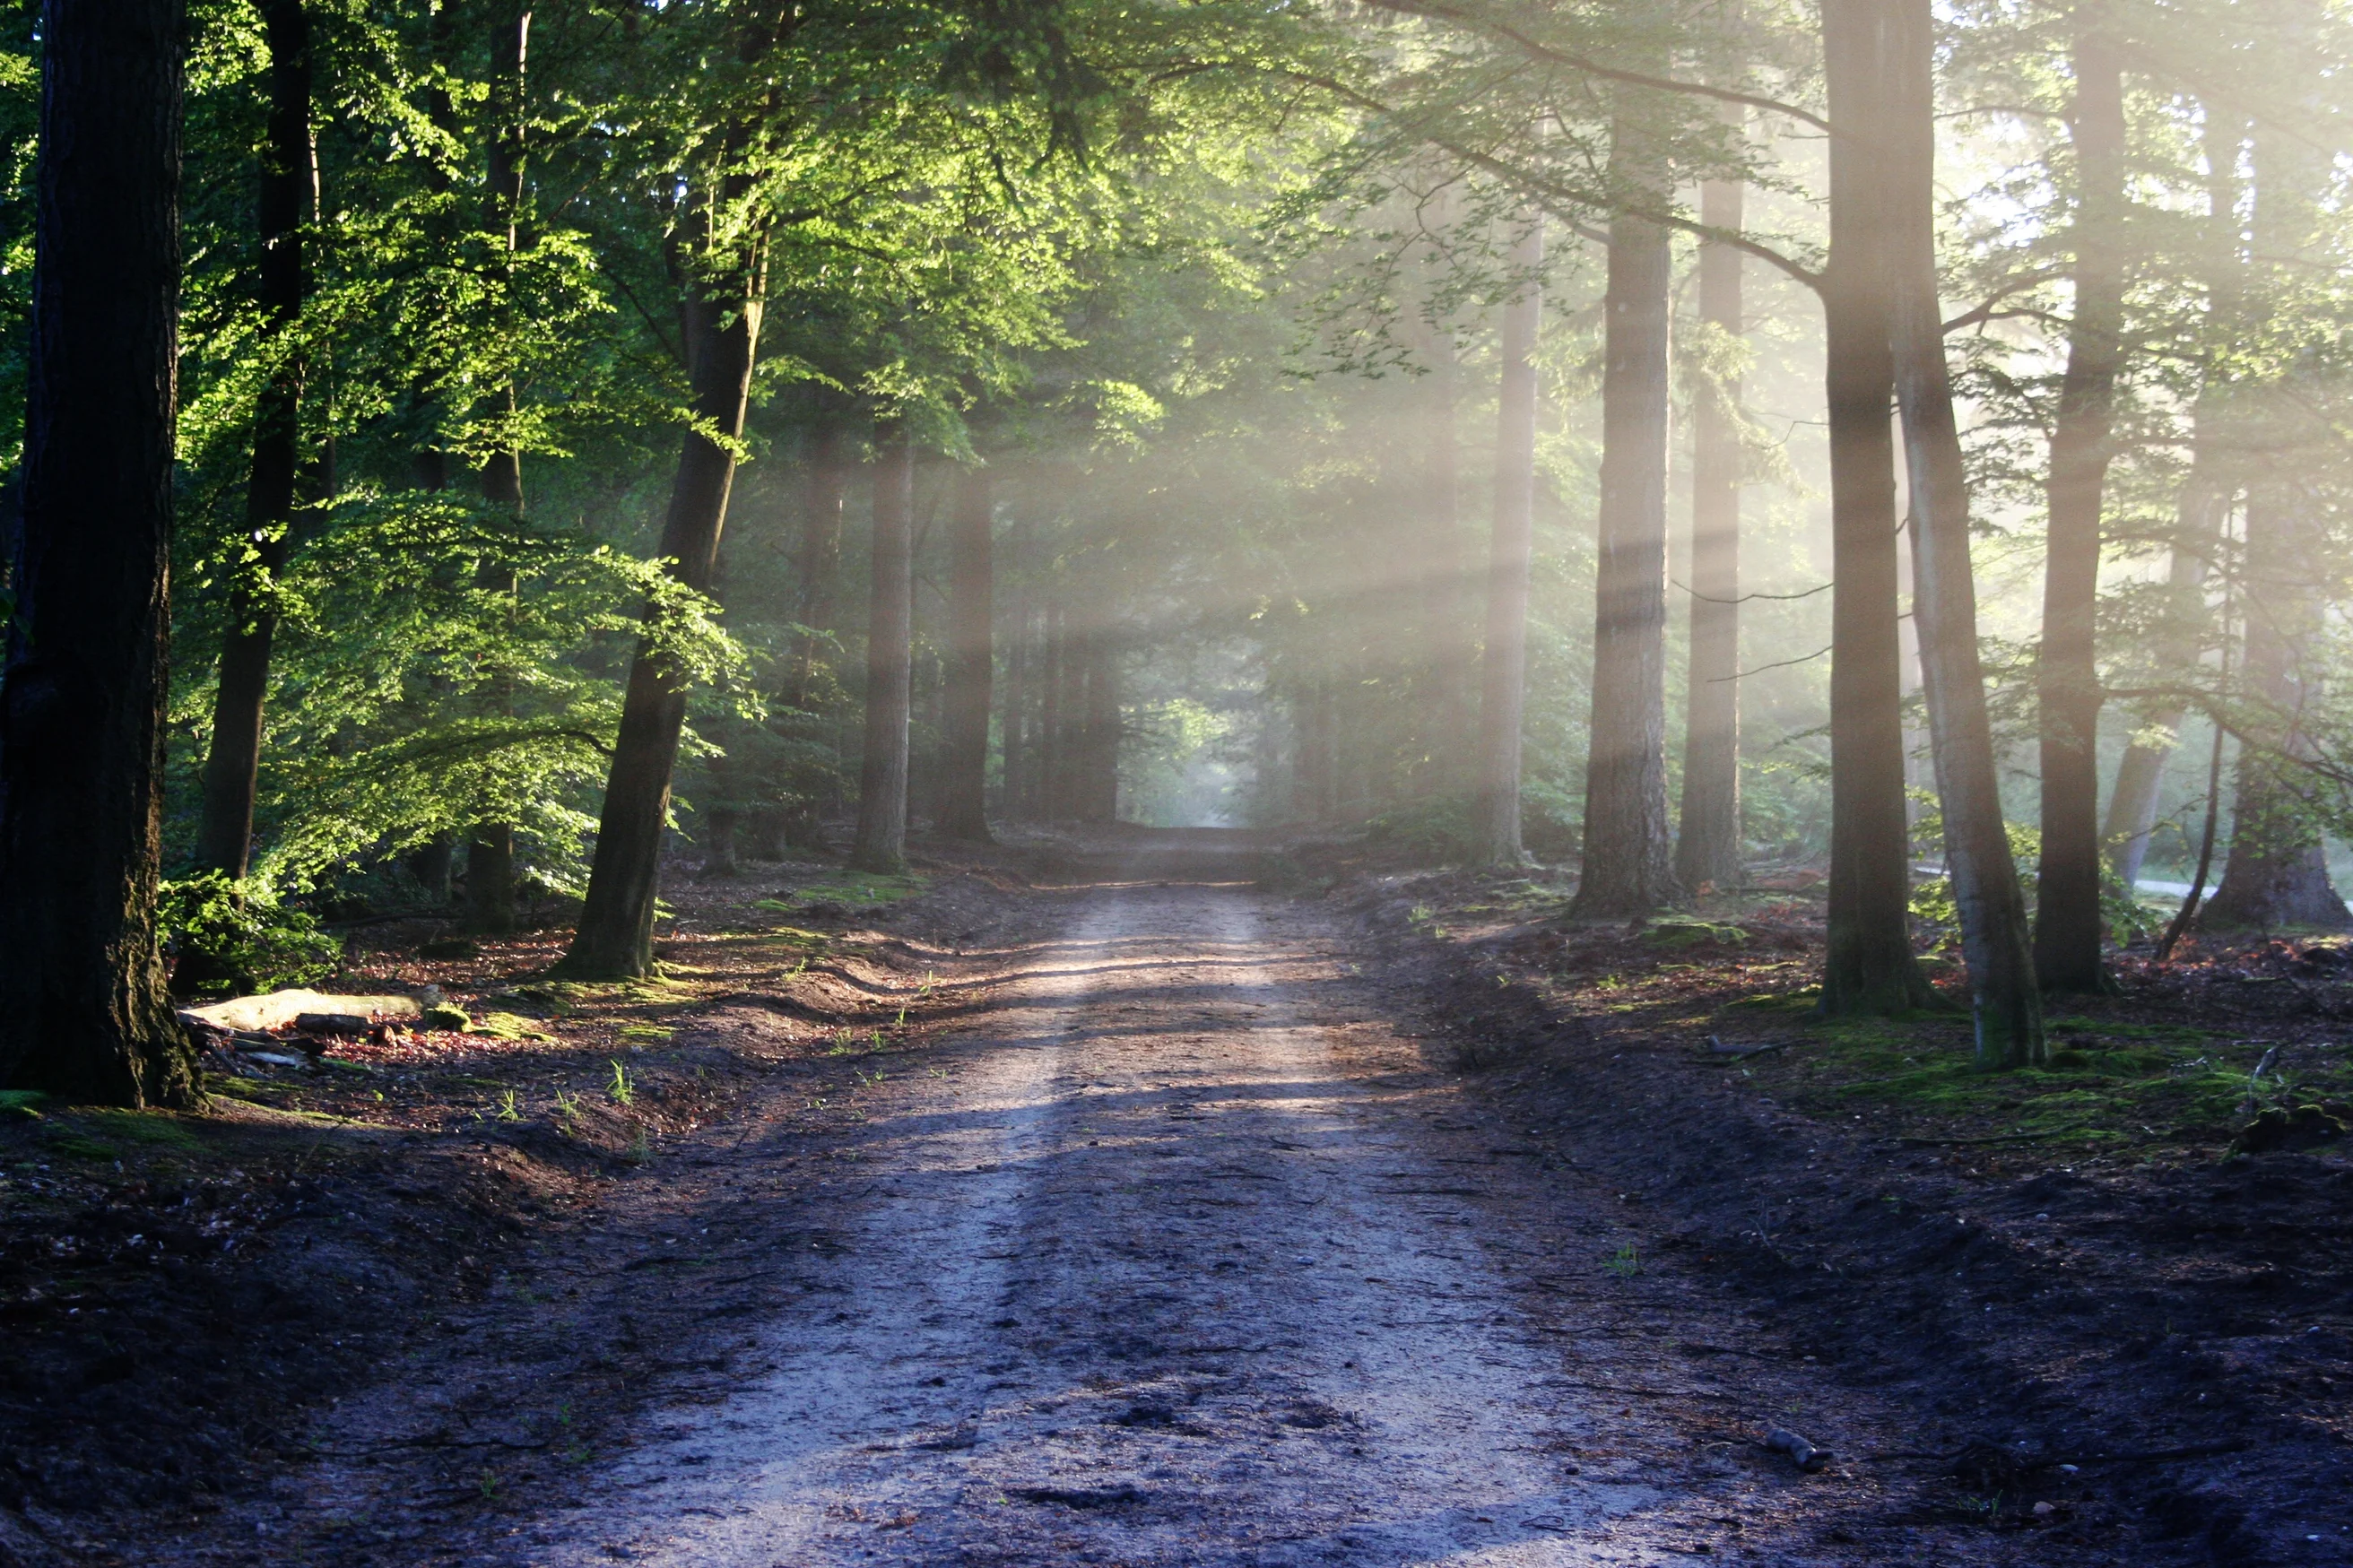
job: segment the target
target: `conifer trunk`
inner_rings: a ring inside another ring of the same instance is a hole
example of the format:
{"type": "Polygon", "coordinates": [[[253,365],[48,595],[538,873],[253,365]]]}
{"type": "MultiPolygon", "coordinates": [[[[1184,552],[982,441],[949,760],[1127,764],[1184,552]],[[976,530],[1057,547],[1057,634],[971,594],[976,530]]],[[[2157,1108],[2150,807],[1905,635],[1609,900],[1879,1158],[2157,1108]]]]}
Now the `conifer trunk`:
{"type": "MultiPolygon", "coordinates": [[[[234,878],[243,878],[249,865],[269,671],[278,616],[270,595],[288,557],[297,498],[304,365],[299,355],[284,354],[274,367],[259,398],[244,514],[253,557],[235,568],[215,695],[211,744],[204,773],[196,855],[199,863],[234,878]]],[[[263,311],[262,352],[274,353],[300,319],[305,285],[301,221],[311,178],[311,51],[308,18],[301,0],[259,0],[268,59],[269,110],[261,152],[257,208],[260,250],[258,299],[263,311]]]]}
{"type": "Polygon", "coordinates": [[[184,1104],[195,1094],[194,1057],[173,1013],[156,935],[174,439],[183,23],[180,0],[46,0],[39,16],[42,58],[24,455],[7,576],[16,600],[0,683],[0,1087],[45,1090],[70,1102],[184,1104]]]}
{"type": "Polygon", "coordinates": [[[1103,826],[1117,821],[1118,777],[1121,724],[1116,640],[1107,627],[1100,627],[1088,640],[1086,668],[1086,765],[1082,786],[1081,819],[1103,826]]]}
{"type": "Polygon", "coordinates": [[[2103,699],[2094,639],[2105,475],[2112,457],[2112,408],[2121,353],[2124,278],[2125,135],[2121,55],[2097,8],[2079,7],[2073,57],[2075,90],[2071,129],[2077,169],[2078,204],[2073,228],[2074,300],[2068,359],[2053,426],[2046,488],[2048,523],[2042,641],[2038,669],[2042,816],[2034,954],[2038,981],[2047,993],[2094,993],[2105,988],[2096,736],[2103,699]]]}
{"type": "MultiPolygon", "coordinates": [[[[1672,253],[1668,230],[1654,221],[1620,212],[1610,223],[1608,252],[1593,671],[1581,874],[1571,912],[1580,918],[1623,919],[1641,916],[1682,896],[1673,873],[1665,770],[1666,495],[1672,253]]],[[[1646,194],[1659,183],[1656,162],[1621,120],[1613,137],[1612,180],[1646,194]]]]}
{"type": "Polygon", "coordinates": [[[1477,780],[1478,842],[1473,858],[1483,864],[1514,865],[1525,858],[1521,837],[1520,782],[1525,701],[1526,622],[1530,582],[1538,388],[1535,358],[1541,330],[1544,237],[1541,216],[1532,216],[1511,254],[1511,264],[1523,281],[1502,314],[1497,437],[1482,668],[1477,780]]]}
{"type": "Polygon", "coordinates": [[[1058,598],[1050,584],[1039,646],[1039,721],[1037,740],[1034,786],[1035,813],[1040,820],[1054,821],[1064,816],[1061,780],[1066,762],[1063,704],[1065,661],[1062,634],[1062,615],[1058,598]]]}
{"type": "MultiPolygon", "coordinates": [[[[561,966],[568,973],[589,978],[627,978],[651,973],[653,919],[673,772],[686,712],[686,683],[650,643],[641,639],[632,659],[583,911],[575,940],[561,966]]],[[[681,312],[686,326],[692,406],[696,415],[733,441],[741,436],[756,350],[764,289],[756,249],[741,271],[691,283],[681,312]]],[[[691,429],[683,439],[659,549],[674,579],[701,593],[711,587],[734,474],[734,450],[691,429]]]]}
{"type": "Polygon", "coordinates": [[[949,666],[946,683],[939,827],[947,837],[986,843],[990,837],[986,811],[986,781],[992,700],[994,603],[992,486],[988,468],[966,468],[957,471],[950,529],[949,666]]]}
{"type": "Polygon", "coordinates": [[[1892,237],[1891,293],[1895,387],[1902,416],[1913,511],[1915,615],[1950,871],[1971,987],[1978,1058],[1991,1068],[2038,1064],[2046,1054],[2026,912],[2003,816],[1978,640],[1967,485],[1937,295],[1935,244],[1933,34],[1929,0],[1890,0],[1889,110],[1884,137],[1892,237]]]}
{"type": "Polygon", "coordinates": [[[903,870],[908,798],[913,647],[913,590],[912,560],[915,472],[912,445],[904,427],[893,425],[878,433],[874,489],[871,587],[860,797],[851,864],[863,870],[889,873],[903,870]]]}
{"type": "Polygon", "coordinates": [[[1420,414],[1424,426],[1420,529],[1424,537],[1423,619],[1430,631],[1430,695],[1424,710],[1425,732],[1432,754],[1431,784],[1438,793],[1455,794],[1471,782],[1467,769],[1477,743],[1475,676],[1477,668],[1476,614],[1461,515],[1460,446],[1456,410],[1460,376],[1453,332],[1442,327],[1431,333],[1430,373],[1420,384],[1420,414]]]}
{"type": "MultiPolygon", "coordinates": [[[[1729,375],[1715,387],[1694,396],[1691,593],[1683,788],[1674,866],[1676,879],[1687,891],[1735,889],[1742,879],[1739,758],[1739,636],[1741,431],[1739,379],[1729,375]]],[[[1700,320],[1735,341],[1743,333],[1741,252],[1720,241],[1702,240],[1699,259],[1700,320]]],[[[1738,182],[1709,181],[1701,189],[1701,218],[1710,227],[1737,233],[1743,225],[1743,187],[1738,182]]]]}
{"type": "Polygon", "coordinates": [[[1835,133],[1830,140],[1830,257],[1821,280],[1833,559],[1832,660],[1831,675],[1831,845],[1821,1011],[1832,1016],[1897,1015],[1934,1000],[1913,951],[1909,935],[1910,860],[1902,702],[1898,528],[1890,412],[1894,394],[1888,267],[1890,239],[1879,129],[1886,121],[1887,21],[1879,0],[1825,0],[1822,16],[1826,88],[1835,133]]]}

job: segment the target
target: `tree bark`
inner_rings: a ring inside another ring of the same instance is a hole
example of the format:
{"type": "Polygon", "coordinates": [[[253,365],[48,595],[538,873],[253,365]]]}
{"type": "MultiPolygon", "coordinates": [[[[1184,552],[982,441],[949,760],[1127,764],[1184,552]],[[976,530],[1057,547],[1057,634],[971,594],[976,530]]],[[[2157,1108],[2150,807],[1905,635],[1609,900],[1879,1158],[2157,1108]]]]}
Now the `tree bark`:
{"type": "Polygon", "coordinates": [[[878,433],[873,514],[871,591],[860,801],[850,863],[861,869],[885,873],[903,870],[908,795],[913,647],[913,546],[914,470],[913,449],[906,430],[894,425],[878,433]]]}
{"type": "MultiPolygon", "coordinates": [[[[1608,252],[1593,670],[1581,874],[1571,913],[1581,918],[1625,919],[1641,916],[1682,896],[1673,874],[1666,787],[1664,699],[1667,540],[1666,493],[1672,254],[1668,230],[1653,221],[1620,213],[1610,223],[1608,252]]],[[[1613,136],[1612,181],[1648,193],[1660,184],[1657,162],[1621,119],[1613,136]]]]}
{"type": "Polygon", "coordinates": [[[186,1103],[195,1094],[194,1056],[170,1006],[154,919],[159,874],[174,438],[183,16],[180,0],[47,0],[41,9],[42,75],[33,219],[35,254],[20,515],[13,527],[8,577],[16,598],[0,687],[0,1086],[46,1090],[67,1100],[131,1105],[186,1103]]]}
{"type": "Polygon", "coordinates": [[[1002,812],[1007,816],[1019,821],[1033,815],[1029,784],[1035,760],[1029,718],[1031,706],[1031,653],[1030,621],[1025,592],[1018,596],[1009,616],[1011,634],[1007,642],[1007,675],[1003,694],[1002,739],[1002,812]]]}
{"type": "Polygon", "coordinates": [[[1063,700],[1067,662],[1063,638],[1063,616],[1058,597],[1050,584],[1039,647],[1039,724],[1036,747],[1035,810],[1039,820],[1053,821],[1065,816],[1062,780],[1067,763],[1063,700]]]}
{"type": "MultiPolygon", "coordinates": [[[[1731,375],[1694,396],[1691,592],[1683,789],[1674,867],[1677,880],[1689,891],[1736,889],[1743,875],[1740,807],[1738,660],[1741,441],[1739,379],[1731,375]]],[[[1734,341],[1743,334],[1741,253],[1729,244],[1703,239],[1699,259],[1699,318],[1734,341]]],[[[1710,227],[1737,233],[1743,226],[1743,187],[1739,182],[1710,181],[1702,184],[1701,218],[1710,227]]]]}
{"type": "MultiPolygon", "coordinates": [[[[632,659],[583,911],[574,942],[560,966],[568,973],[589,978],[629,978],[652,973],[652,934],[661,846],[668,823],[672,777],[686,711],[686,683],[649,639],[641,639],[632,659]]],[[[681,312],[686,324],[691,405],[696,415],[733,441],[741,437],[756,349],[764,289],[756,251],[737,271],[691,285],[681,312]]],[[[699,593],[712,584],[735,468],[734,450],[691,429],[684,437],[659,548],[672,577],[699,593]]]]}
{"type": "Polygon", "coordinates": [[[1933,31],[1929,0],[1891,0],[1889,118],[1884,137],[1892,237],[1891,289],[1895,387],[1902,415],[1913,510],[1915,612],[1946,842],[1972,995],[1978,1058],[1989,1067],[2039,1064],[2047,1056],[2025,907],[2003,817],[1978,640],[1966,475],[1944,344],[1935,249],[1933,31]]]}
{"type": "Polygon", "coordinates": [[[2112,408],[2122,352],[2126,142],[2121,53],[2096,5],[2078,8],[2073,58],[2075,89],[2071,127],[2077,167],[2078,204],[2073,227],[2074,299],[2068,358],[2053,426],[2046,489],[2048,521],[2042,642],[2037,671],[2041,769],[2041,833],[2034,955],[2039,982],[2048,993],[2097,993],[2109,984],[2103,959],[2102,860],[2098,817],[2097,734],[2103,695],[2094,640],[2105,476],[2112,456],[2112,408]]]}
{"type": "MultiPolygon", "coordinates": [[[[251,558],[235,567],[215,697],[211,745],[205,770],[195,856],[201,865],[242,879],[249,867],[269,670],[278,616],[271,596],[288,554],[296,506],[304,365],[299,355],[288,354],[274,367],[259,397],[245,510],[251,558]]],[[[272,354],[300,318],[305,289],[301,223],[311,174],[310,35],[301,0],[261,0],[259,6],[269,57],[269,115],[261,153],[257,207],[260,256],[258,299],[265,316],[259,352],[272,354]]]]}
{"type": "Polygon", "coordinates": [[[1541,331],[1544,237],[1541,216],[1532,216],[1511,254],[1511,264],[1520,278],[1519,291],[1503,310],[1497,439],[1485,612],[1486,635],[1482,667],[1477,785],[1478,840],[1474,858],[1484,865],[1516,865],[1525,858],[1521,837],[1520,784],[1535,481],[1535,443],[1539,395],[1535,357],[1541,331]]]}
{"type": "MultiPolygon", "coordinates": [[[[2266,712],[2268,734],[2239,750],[2230,847],[2220,885],[2200,918],[2202,929],[2341,928],[2353,920],[2328,877],[2318,828],[2307,816],[2296,786],[2296,755],[2309,748],[2302,714],[2319,700],[2328,611],[2316,586],[2315,565],[2328,548],[2322,519],[2327,503],[2315,491],[2309,470],[2337,438],[2309,409],[2292,369],[2282,381],[2249,389],[2249,417],[2238,431],[2254,455],[2246,491],[2242,689],[2266,712]]],[[[2258,122],[2253,142],[2254,206],[2250,248],[2265,265],[2287,274],[2320,261],[2313,239],[2329,180],[2327,153],[2273,122],[2258,122]]],[[[2310,47],[2309,29],[2300,23],[2283,43],[2310,47]]]]}
{"type": "Polygon", "coordinates": [[[1108,825],[1117,821],[1118,768],[1121,737],[1121,711],[1118,686],[1117,645],[1108,627],[1098,627],[1087,642],[1085,769],[1082,787],[1080,819],[1092,824],[1108,825]]]}
{"type": "Polygon", "coordinates": [[[1890,412],[1894,391],[1888,269],[1890,242],[1879,129],[1886,121],[1887,20],[1878,0],[1825,0],[1822,25],[1828,98],[1833,126],[1853,129],[1830,138],[1830,258],[1821,281],[1833,551],[1832,664],[1831,675],[1831,847],[1821,1009],[1828,1016],[1891,1016],[1932,1004],[1935,999],[1914,954],[1909,933],[1910,857],[1902,699],[1898,528],[1890,412]]]}
{"type": "MultiPolygon", "coordinates": [[[[492,37],[491,103],[492,132],[488,152],[488,221],[493,232],[503,231],[505,255],[512,259],[519,246],[519,222],[524,190],[524,123],[522,95],[532,11],[522,5],[502,19],[492,37]]],[[[514,831],[511,823],[487,820],[472,828],[468,849],[467,930],[485,934],[508,934],[517,928],[514,831]]],[[[491,453],[480,478],[484,499],[520,522],[525,507],[519,454],[510,444],[491,453]]],[[[512,571],[494,563],[484,563],[478,573],[478,586],[512,596],[517,589],[512,571]]],[[[512,697],[507,683],[500,680],[489,695],[495,710],[512,711],[512,697]]],[[[512,382],[501,390],[504,412],[511,420],[517,412],[516,391],[512,382]]],[[[512,273],[511,264],[501,271],[501,282],[512,273]]]]}
{"type": "Polygon", "coordinates": [[[986,807],[986,783],[992,700],[994,605],[993,508],[989,470],[980,467],[958,469],[950,532],[949,668],[946,679],[939,828],[947,837],[984,843],[990,841],[986,807]]]}

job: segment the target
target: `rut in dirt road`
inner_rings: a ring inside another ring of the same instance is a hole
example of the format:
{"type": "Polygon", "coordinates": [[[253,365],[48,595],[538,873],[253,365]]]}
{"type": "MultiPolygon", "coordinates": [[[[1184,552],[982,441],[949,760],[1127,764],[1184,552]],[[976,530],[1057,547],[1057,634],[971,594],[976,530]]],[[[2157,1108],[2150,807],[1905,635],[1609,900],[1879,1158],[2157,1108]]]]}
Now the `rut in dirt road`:
{"type": "Polygon", "coordinates": [[[614,1465],[593,1506],[525,1535],[525,1560],[804,1568],[849,1563],[1401,1563],[1528,1564],[1666,1560],[1611,1536],[1612,1521],[1660,1500],[1629,1474],[1580,1473],[1567,1451],[1590,1442],[1595,1420],[1498,1276],[1497,1252],[1534,1264],[1543,1247],[1475,1206],[1484,1195],[1432,1157],[1416,1131],[1345,1074],[1345,998],[1358,983],[1290,927],[1303,918],[1239,887],[1124,884],[1086,891],[1063,938],[1031,952],[1026,972],[961,1049],[961,1067],[902,1097],[866,1145],[873,1184],[833,1232],[839,1247],[788,1260],[810,1305],[765,1331],[761,1375],[724,1401],[654,1413],[646,1442],[614,1465]]]}

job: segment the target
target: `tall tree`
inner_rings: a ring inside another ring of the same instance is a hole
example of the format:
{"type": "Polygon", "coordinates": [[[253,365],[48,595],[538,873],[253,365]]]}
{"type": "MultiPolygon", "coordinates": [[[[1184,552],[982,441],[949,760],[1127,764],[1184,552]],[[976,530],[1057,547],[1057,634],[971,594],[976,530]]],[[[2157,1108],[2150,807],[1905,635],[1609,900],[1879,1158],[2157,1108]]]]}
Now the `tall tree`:
{"type": "Polygon", "coordinates": [[[857,819],[850,862],[863,870],[890,873],[904,869],[913,667],[913,557],[915,464],[910,437],[903,426],[893,422],[877,433],[862,754],[857,819]]]}
{"type": "Polygon", "coordinates": [[[1510,255],[1517,289],[1503,312],[1500,346],[1501,374],[1481,693],[1477,787],[1479,816],[1478,858],[1486,864],[1514,865],[1525,858],[1521,831],[1520,784],[1525,695],[1526,626],[1531,571],[1538,386],[1535,359],[1542,324],[1542,275],[1545,239],[1541,216],[1530,216],[1510,255]]]}
{"type": "MultiPolygon", "coordinates": [[[[2299,759],[2311,747],[2306,718],[2326,689],[2322,650],[2329,614],[2315,582],[2315,563],[2324,554],[2320,501],[2311,471],[2315,452],[2335,437],[2322,433],[2300,381],[2307,371],[2301,353],[2269,380],[2242,393],[2248,417],[2233,432],[2250,450],[2244,529],[2244,691],[2261,715],[2261,743],[2242,745],[2239,755],[2230,848],[2220,885],[2200,919],[2211,928],[2343,927],[2353,920],[2329,879],[2319,831],[2298,789],[2299,759]]],[[[2251,252],[2274,279],[2290,279],[2316,258],[2322,202],[2329,187],[2329,154],[2288,124],[2259,120],[2253,141],[2251,252]]],[[[2277,21],[2275,36],[2306,99],[2318,89],[2308,50],[2313,16],[2294,8],[2277,21]]]]}
{"type": "Polygon", "coordinates": [[[2075,11],[2073,52],[2074,94],[2069,121],[2076,171],[2076,208],[2072,227],[2074,291],[2068,358],[2053,424],[2046,489],[2048,522],[2042,640],[2038,668],[2042,817],[2034,956],[2039,983],[2048,992],[2095,992],[2105,987],[2096,739],[2103,695],[2094,637],[2106,474],[2112,458],[2113,408],[2122,353],[2126,204],[2123,54],[2105,4],[2085,3],[2075,11]]]}
{"type": "Polygon", "coordinates": [[[170,1006],[156,932],[176,384],[183,18],[181,0],[45,0],[39,20],[42,52],[28,389],[20,510],[7,578],[15,598],[0,687],[0,1085],[44,1089],[70,1100],[131,1105],[183,1103],[195,1093],[194,1058],[170,1006]]]}
{"type": "MultiPolygon", "coordinates": [[[[1667,534],[1666,503],[1672,261],[1669,230],[1648,216],[1620,209],[1609,223],[1601,398],[1603,448],[1600,464],[1592,699],[1581,873],[1572,911],[1588,918],[1634,918],[1681,896],[1672,870],[1665,779],[1664,648],[1667,534]]],[[[1621,115],[1612,132],[1612,184],[1625,186],[1638,207],[1653,207],[1662,172],[1638,126],[1621,115]]]]}
{"type": "Polygon", "coordinates": [[[1934,1001],[1912,949],[1909,933],[1910,862],[1902,710],[1898,529],[1890,416],[1894,394],[1889,278],[1891,235],[1881,128],[1885,122],[1889,43],[1885,8],[1875,0],[1824,0],[1821,26],[1830,121],[1830,253],[1817,287],[1823,307],[1833,568],[1831,692],[1831,843],[1821,1009],[1830,1016],[1894,1015],[1934,1001]]]}
{"type": "MultiPolygon", "coordinates": [[[[1683,785],[1674,868],[1680,884],[1694,893],[1709,885],[1722,891],[1736,887],[1743,874],[1739,765],[1739,614],[1740,493],[1743,460],[1738,373],[1727,368],[1720,377],[1694,392],[1692,421],[1694,440],[1689,628],[1683,785]]],[[[1725,345],[1737,342],[1743,332],[1742,253],[1719,238],[1704,238],[1699,254],[1699,319],[1725,345]]],[[[1743,226],[1744,185],[1736,180],[1710,180],[1702,184],[1700,219],[1705,228],[1736,235],[1743,226]]]]}
{"type": "Polygon", "coordinates": [[[2038,1063],[2047,1055],[2026,911],[2002,811],[1978,637],[1967,481],[1944,341],[1936,252],[1934,35],[1930,0],[1889,0],[1886,118],[1883,126],[1884,200],[1891,222],[1890,283],[1895,389],[1902,417],[1913,513],[1915,612],[1949,871],[1959,912],[1980,1061],[2000,1068],[2038,1063]]]}
{"type": "Polygon", "coordinates": [[[312,181],[311,26],[302,0],[259,0],[268,56],[268,111],[256,205],[260,252],[257,294],[264,317],[264,350],[273,360],[256,410],[251,467],[246,493],[246,558],[235,563],[213,712],[212,742],[205,771],[196,858],[206,866],[241,879],[249,864],[271,652],[279,617],[273,595],[288,558],[296,510],[306,364],[297,342],[306,281],[302,224],[312,181]]]}
{"type": "Polygon", "coordinates": [[[938,826],[946,837],[983,843],[990,838],[986,811],[986,779],[992,699],[994,601],[993,503],[990,470],[975,465],[958,469],[950,521],[949,664],[945,694],[944,750],[938,826]]]}
{"type": "MultiPolygon", "coordinates": [[[[724,166],[690,194],[690,249],[681,312],[693,424],[683,437],[659,550],[673,579],[698,594],[712,586],[742,436],[765,296],[764,234],[739,228],[744,179],[724,166]]],[[[569,973],[593,977],[638,977],[652,971],[652,928],[673,773],[686,714],[686,683],[674,663],[649,637],[641,639],[633,657],[605,796],[587,891],[575,937],[561,966],[569,973]]],[[[740,158],[744,138],[738,137],[726,153],[740,158]]]]}

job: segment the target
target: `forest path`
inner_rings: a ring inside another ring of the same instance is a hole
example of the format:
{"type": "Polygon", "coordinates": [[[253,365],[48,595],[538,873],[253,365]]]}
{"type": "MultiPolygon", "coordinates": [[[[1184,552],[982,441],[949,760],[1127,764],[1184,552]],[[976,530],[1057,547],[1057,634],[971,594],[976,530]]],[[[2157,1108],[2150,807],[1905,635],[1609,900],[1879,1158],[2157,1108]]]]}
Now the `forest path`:
{"type": "Polygon", "coordinates": [[[1729,1467],[1691,1471],[1691,1436],[1595,1390],[1651,1377],[1664,1351],[1649,1315],[1614,1305],[1605,1222],[1564,1208],[1527,1150],[1463,1117],[1456,1091],[1397,1033],[1319,913],[1235,883],[1111,881],[1074,890],[1060,936],[1024,951],[987,1011],[871,1108],[860,1167],[873,1175],[857,1206],[827,1218],[834,1246],[788,1261],[807,1303],[758,1331],[754,1375],[720,1397],[650,1405],[638,1444],[582,1491],[591,1501],[518,1531],[521,1561],[806,1568],[836,1563],[1538,1564],[1656,1561],[1704,1547],[1667,1516],[1727,1512],[1729,1467]]]}

